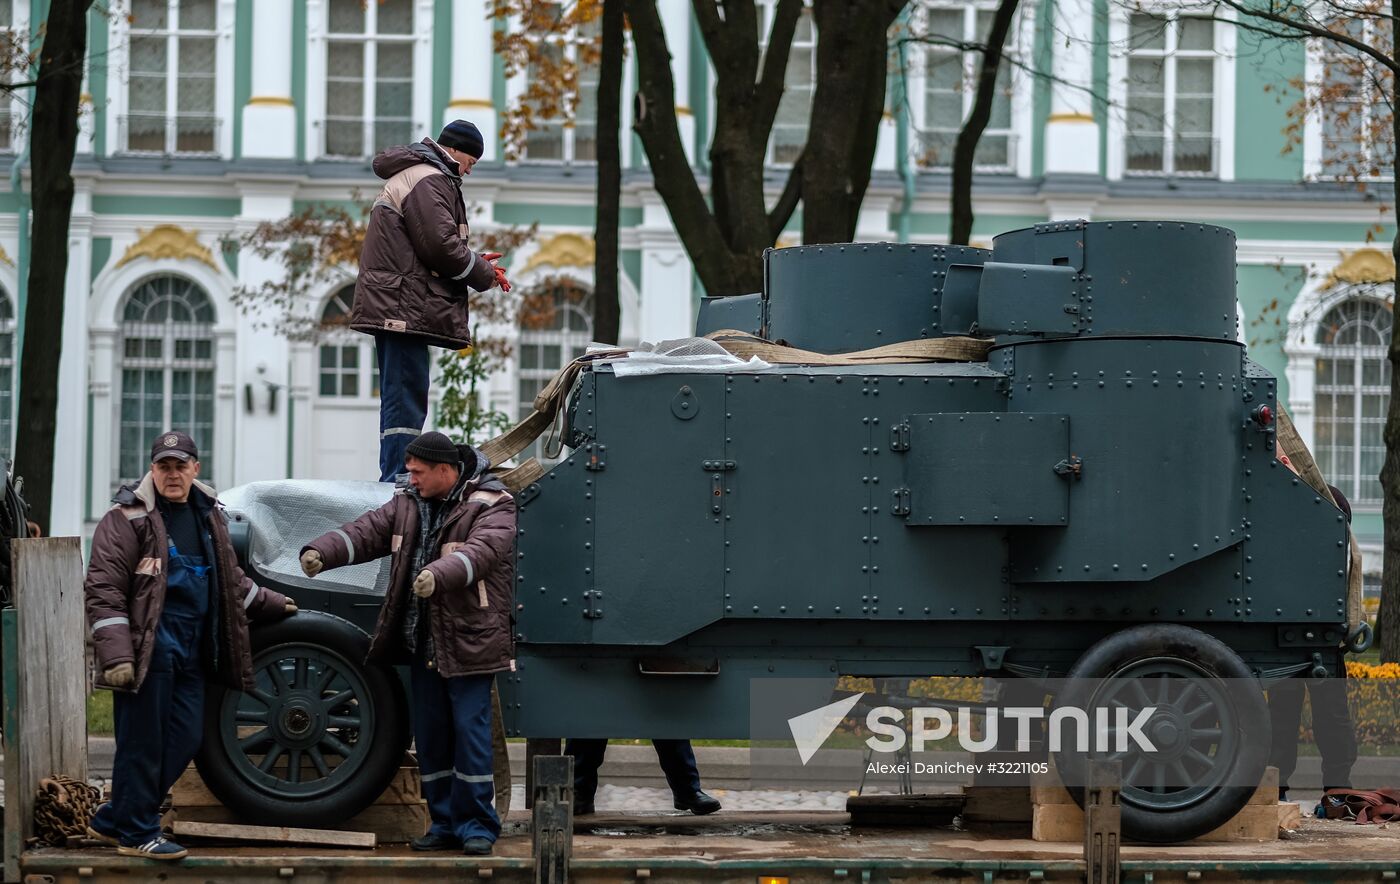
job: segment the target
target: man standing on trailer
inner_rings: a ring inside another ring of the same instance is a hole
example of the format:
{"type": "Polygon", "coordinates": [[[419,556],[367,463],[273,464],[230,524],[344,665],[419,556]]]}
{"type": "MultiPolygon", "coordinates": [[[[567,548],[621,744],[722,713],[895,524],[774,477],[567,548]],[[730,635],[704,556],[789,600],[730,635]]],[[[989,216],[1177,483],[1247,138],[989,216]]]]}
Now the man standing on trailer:
{"type": "Polygon", "coordinates": [[[362,249],[350,322],[351,328],[374,335],[380,379],[380,481],[393,482],[403,470],[406,445],[421,433],[426,418],[430,380],[429,345],[462,350],[470,345],[469,289],[481,292],[499,285],[504,293],[511,291],[504,270],[494,264],[500,253],[476,253],[467,246],[468,220],[461,184],[485,150],[482,135],[474,124],[459,119],[448,124],[435,140],[386,149],[373,159],[373,170],[386,181],[373,206],[362,249]]]}
{"type": "Polygon", "coordinates": [[[442,433],[428,432],[408,444],[405,464],[409,479],[385,505],[310,542],[301,552],[302,569],[311,578],[324,570],[392,555],[389,583],[369,651],[369,659],[410,665],[413,725],[423,792],[431,817],[430,831],[412,843],[416,850],[460,849],[467,855],[488,855],[501,829],[494,801],[491,686],[495,673],[513,670],[514,549],[516,532],[516,502],[499,480],[487,473],[490,463],[470,446],[459,446],[442,433]]]}
{"type": "Polygon", "coordinates": [[[116,740],[111,801],[98,808],[87,831],[90,837],[117,848],[120,854],[162,860],[181,860],[188,852],[161,833],[159,808],[163,798],[197,752],[202,741],[206,676],[239,690],[255,689],[248,619],[278,620],[297,611],[293,599],[255,585],[240,568],[213,488],[198,481],[200,466],[195,442],[184,432],[170,431],[157,436],[151,447],[151,469],[139,483],[122,487],[96,529],[85,584],[86,610],[99,672],[97,686],[113,688],[116,740]]]}

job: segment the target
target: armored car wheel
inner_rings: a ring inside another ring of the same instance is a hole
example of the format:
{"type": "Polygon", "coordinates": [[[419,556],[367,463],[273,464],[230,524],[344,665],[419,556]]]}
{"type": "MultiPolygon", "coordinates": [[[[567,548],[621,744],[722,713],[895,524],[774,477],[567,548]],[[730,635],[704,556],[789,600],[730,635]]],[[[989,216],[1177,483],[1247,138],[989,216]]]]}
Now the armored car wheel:
{"type": "Polygon", "coordinates": [[[378,799],[400,766],[409,742],[408,714],[402,684],[391,669],[363,664],[368,648],[369,636],[349,622],[322,612],[303,611],[289,619],[252,630],[255,689],[249,693],[211,686],[205,701],[206,737],[196,761],[201,776],[217,798],[245,819],[263,824],[322,827],[344,822],[378,799]]]}
{"type": "Polygon", "coordinates": [[[1262,776],[1270,744],[1270,724],[1262,691],[1244,662],[1225,644],[1201,631],[1175,623],[1135,626],[1112,634],[1095,644],[1074,665],[1056,699],[1056,709],[1084,709],[1093,723],[1104,713],[1108,724],[1103,746],[1091,739],[1088,754],[1069,741],[1054,756],[1061,776],[1074,800],[1082,805],[1087,763],[1091,758],[1122,762],[1121,820],[1125,838],[1162,843],[1189,840],[1224,824],[1248,802],[1262,776]]]}

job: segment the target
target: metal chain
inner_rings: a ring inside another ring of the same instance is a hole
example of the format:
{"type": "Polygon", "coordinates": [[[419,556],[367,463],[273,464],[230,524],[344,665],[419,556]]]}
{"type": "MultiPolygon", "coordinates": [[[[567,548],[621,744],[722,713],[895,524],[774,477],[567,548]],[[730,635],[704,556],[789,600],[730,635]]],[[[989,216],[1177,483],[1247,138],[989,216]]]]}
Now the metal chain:
{"type": "Polygon", "coordinates": [[[34,842],[40,846],[61,847],[66,845],[69,836],[83,836],[93,814],[101,801],[101,793],[98,787],[60,775],[41,780],[36,796],[34,811],[34,842]]]}

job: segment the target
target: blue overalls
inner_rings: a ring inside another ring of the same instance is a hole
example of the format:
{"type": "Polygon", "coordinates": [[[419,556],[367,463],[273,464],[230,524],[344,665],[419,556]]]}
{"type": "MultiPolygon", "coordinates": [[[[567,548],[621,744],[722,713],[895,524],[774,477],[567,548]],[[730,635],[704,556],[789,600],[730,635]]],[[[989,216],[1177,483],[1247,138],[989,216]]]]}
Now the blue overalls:
{"type": "Polygon", "coordinates": [[[122,846],[138,846],[161,834],[159,808],[166,794],[197,753],[202,739],[205,680],[201,665],[201,648],[211,607],[211,548],[206,534],[204,557],[182,555],[169,540],[165,601],[146,678],[137,692],[114,692],[115,753],[113,765],[112,801],[101,806],[90,824],[99,833],[117,838],[122,846]]]}
{"type": "Polygon", "coordinates": [[[441,676],[435,668],[429,668],[421,652],[414,654],[410,672],[415,746],[421,773],[421,789],[431,816],[430,834],[461,839],[480,837],[495,842],[502,827],[494,806],[493,749],[491,731],[493,675],[441,676]]]}

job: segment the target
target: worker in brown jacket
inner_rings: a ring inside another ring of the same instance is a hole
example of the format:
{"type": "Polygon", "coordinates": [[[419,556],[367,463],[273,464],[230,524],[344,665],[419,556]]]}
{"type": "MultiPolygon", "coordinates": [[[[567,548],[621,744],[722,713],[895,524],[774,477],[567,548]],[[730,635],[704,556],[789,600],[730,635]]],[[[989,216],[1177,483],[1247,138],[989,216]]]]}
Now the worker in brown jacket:
{"type": "Polygon", "coordinates": [[[369,651],[369,660],[410,665],[412,716],[422,787],[432,822],[428,832],[412,844],[416,850],[461,849],[469,855],[489,854],[501,828],[494,806],[491,687],[495,673],[514,670],[512,624],[516,503],[501,482],[486,472],[491,464],[470,446],[458,446],[442,433],[428,432],[407,445],[406,464],[409,480],[385,505],[310,542],[301,552],[302,570],[312,578],[323,570],[392,556],[388,586],[369,651]]]}
{"type": "Polygon", "coordinates": [[[175,861],[187,855],[184,848],[161,835],[159,808],[164,796],[195,755],[202,741],[205,677],[243,691],[254,689],[248,619],[281,619],[297,610],[292,599],[253,584],[239,566],[213,489],[197,480],[200,468],[195,442],[181,431],[160,434],[151,445],[151,469],[139,484],[122,487],[95,531],[85,585],[86,608],[101,686],[113,689],[116,744],[111,801],[99,807],[87,831],[91,837],[117,847],[120,854],[175,861]]]}
{"type": "Polygon", "coordinates": [[[468,216],[460,186],[485,149],[482,135],[474,124],[460,119],[446,125],[436,141],[427,137],[420,143],[390,148],[375,156],[372,169],[386,183],[373,205],[360,259],[350,326],[375,337],[381,389],[380,440],[380,481],[394,481],[404,467],[405,446],[422,431],[427,412],[429,385],[429,345],[453,349],[468,348],[471,339],[468,306],[469,290],[484,291],[498,285],[507,293],[510,289],[504,270],[494,265],[499,253],[477,253],[468,247],[468,216]]]}

